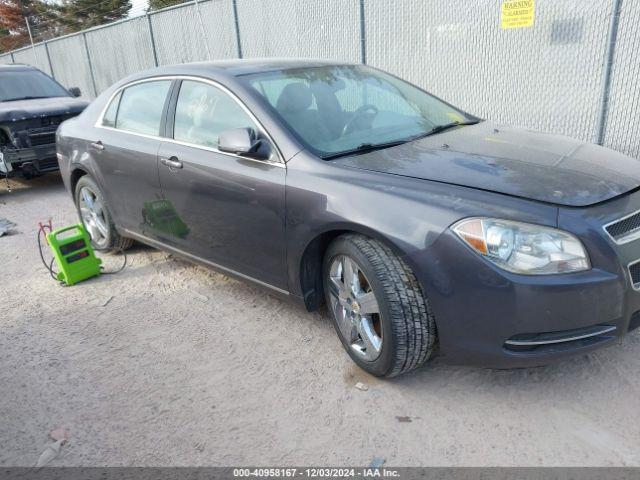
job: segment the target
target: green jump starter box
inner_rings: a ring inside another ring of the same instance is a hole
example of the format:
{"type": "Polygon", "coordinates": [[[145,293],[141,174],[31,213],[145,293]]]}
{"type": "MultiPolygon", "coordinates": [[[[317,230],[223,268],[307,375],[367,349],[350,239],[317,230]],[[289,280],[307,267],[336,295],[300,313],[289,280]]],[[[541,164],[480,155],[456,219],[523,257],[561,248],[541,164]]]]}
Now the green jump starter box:
{"type": "Polygon", "coordinates": [[[91,243],[89,235],[81,224],[77,224],[52,231],[46,235],[47,241],[53,253],[59,272],[56,278],[68,285],[74,285],[89,278],[100,275],[100,271],[101,260],[95,256],[91,243]]]}

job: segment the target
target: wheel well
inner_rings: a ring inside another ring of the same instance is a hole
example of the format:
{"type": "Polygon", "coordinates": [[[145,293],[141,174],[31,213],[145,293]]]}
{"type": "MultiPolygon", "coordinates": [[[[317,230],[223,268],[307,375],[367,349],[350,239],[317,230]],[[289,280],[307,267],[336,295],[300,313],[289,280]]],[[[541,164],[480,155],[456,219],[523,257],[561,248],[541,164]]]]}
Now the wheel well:
{"type": "Polygon", "coordinates": [[[334,230],[322,234],[317,237],[308,244],[301,258],[300,273],[301,291],[303,292],[305,305],[308,311],[316,311],[324,302],[324,291],[322,273],[323,260],[326,250],[334,239],[343,234],[350,233],[348,230],[334,230]]]}
{"type": "Polygon", "coordinates": [[[77,168],[72,171],[70,178],[70,184],[72,196],[76,197],[75,196],[75,189],[77,184],[79,180],[82,176],[87,175],[87,172],[79,168],[77,168]]]}
{"type": "Polygon", "coordinates": [[[316,311],[324,302],[324,289],[322,271],[324,256],[330,244],[338,237],[342,235],[351,233],[361,235],[378,241],[382,243],[392,250],[396,254],[402,257],[403,253],[394,244],[387,239],[373,232],[361,231],[346,228],[348,229],[333,230],[322,233],[312,240],[307,246],[301,258],[300,265],[300,285],[306,307],[308,311],[316,311]]]}
{"type": "Polygon", "coordinates": [[[300,271],[300,285],[306,307],[309,311],[317,310],[324,302],[324,290],[322,274],[323,259],[330,244],[338,237],[342,235],[351,233],[360,235],[377,240],[386,245],[397,254],[402,255],[395,246],[383,238],[373,232],[365,232],[354,229],[341,229],[328,231],[319,235],[308,244],[301,258],[300,271]]]}

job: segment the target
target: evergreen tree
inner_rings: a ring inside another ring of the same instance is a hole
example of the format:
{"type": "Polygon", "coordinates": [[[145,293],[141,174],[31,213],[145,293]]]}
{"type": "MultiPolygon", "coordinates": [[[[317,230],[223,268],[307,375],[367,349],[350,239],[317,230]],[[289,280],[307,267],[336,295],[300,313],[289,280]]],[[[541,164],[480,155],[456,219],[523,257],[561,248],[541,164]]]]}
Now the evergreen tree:
{"type": "Polygon", "coordinates": [[[183,3],[190,0],[149,0],[149,5],[148,10],[151,11],[159,10],[166,7],[183,3]]]}
{"type": "Polygon", "coordinates": [[[130,0],[64,0],[60,9],[61,13],[59,17],[61,23],[67,27],[68,31],[73,32],[113,22],[127,17],[132,7],[130,0]]]}
{"type": "Polygon", "coordinates": [[[0,0],[0,51],[8,51],[28,45],[30,41],[26,21],[29,21],[35,43],[65,33],[57,21],[59,7],[45,3],[40,0],[0,0]]]}

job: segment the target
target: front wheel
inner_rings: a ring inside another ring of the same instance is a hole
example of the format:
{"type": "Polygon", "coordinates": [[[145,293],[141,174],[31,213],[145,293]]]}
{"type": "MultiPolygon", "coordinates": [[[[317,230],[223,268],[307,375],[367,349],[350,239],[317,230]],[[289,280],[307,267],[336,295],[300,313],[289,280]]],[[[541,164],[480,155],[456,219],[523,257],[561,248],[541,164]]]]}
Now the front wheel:
{"type": "Polygon", "coordinates": [[[128,248],[132,245],[133,240],[119,235],[112,220],[103,195],[96,183],[90,177],[85,175],[80,178],[75,189],[75,198],[77,210],[84,227],[91,237],[91,242],[95,249],[102,250],[120,251],[128,248]]]}
{"type": "Polygon", "coordinates": [[[348,234],[337,238],[330,246],[325,256],[323,270],[326,301],[336,330],[344,347],[353,360],[362,368],[373,375],[384,377],[393,377],[417,368],[428,360],[432,353],[436,338],[436,324],[428,302],[410,268],[386,246],[375,240],[356,234],[348,234]]]}

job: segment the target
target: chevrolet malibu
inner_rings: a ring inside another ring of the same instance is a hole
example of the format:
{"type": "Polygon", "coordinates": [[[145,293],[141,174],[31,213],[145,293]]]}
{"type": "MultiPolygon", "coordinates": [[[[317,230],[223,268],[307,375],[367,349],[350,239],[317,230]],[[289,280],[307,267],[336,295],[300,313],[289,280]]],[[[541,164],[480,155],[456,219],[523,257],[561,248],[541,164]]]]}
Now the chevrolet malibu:
{"type": "Polygon", "coordinates": [[[58,131],[57,149],[64,182],[96,247],[122,251],[136,240],[177,254],[303,303],[310,312],[326,304],[341,342],[353,361],[373,375],[392,377],[419,367],[437,352],[446,361],[497,367],[518,367],[538,365],[610,344],[640,324],[640,163],[608,149],[560,136],[497,124],[475,117],[392,75],[361,65],[308,61],[253,60],[204,63],[164,67],[125,78],[100,95],[79,117],[64,122],[58,131]]]}

